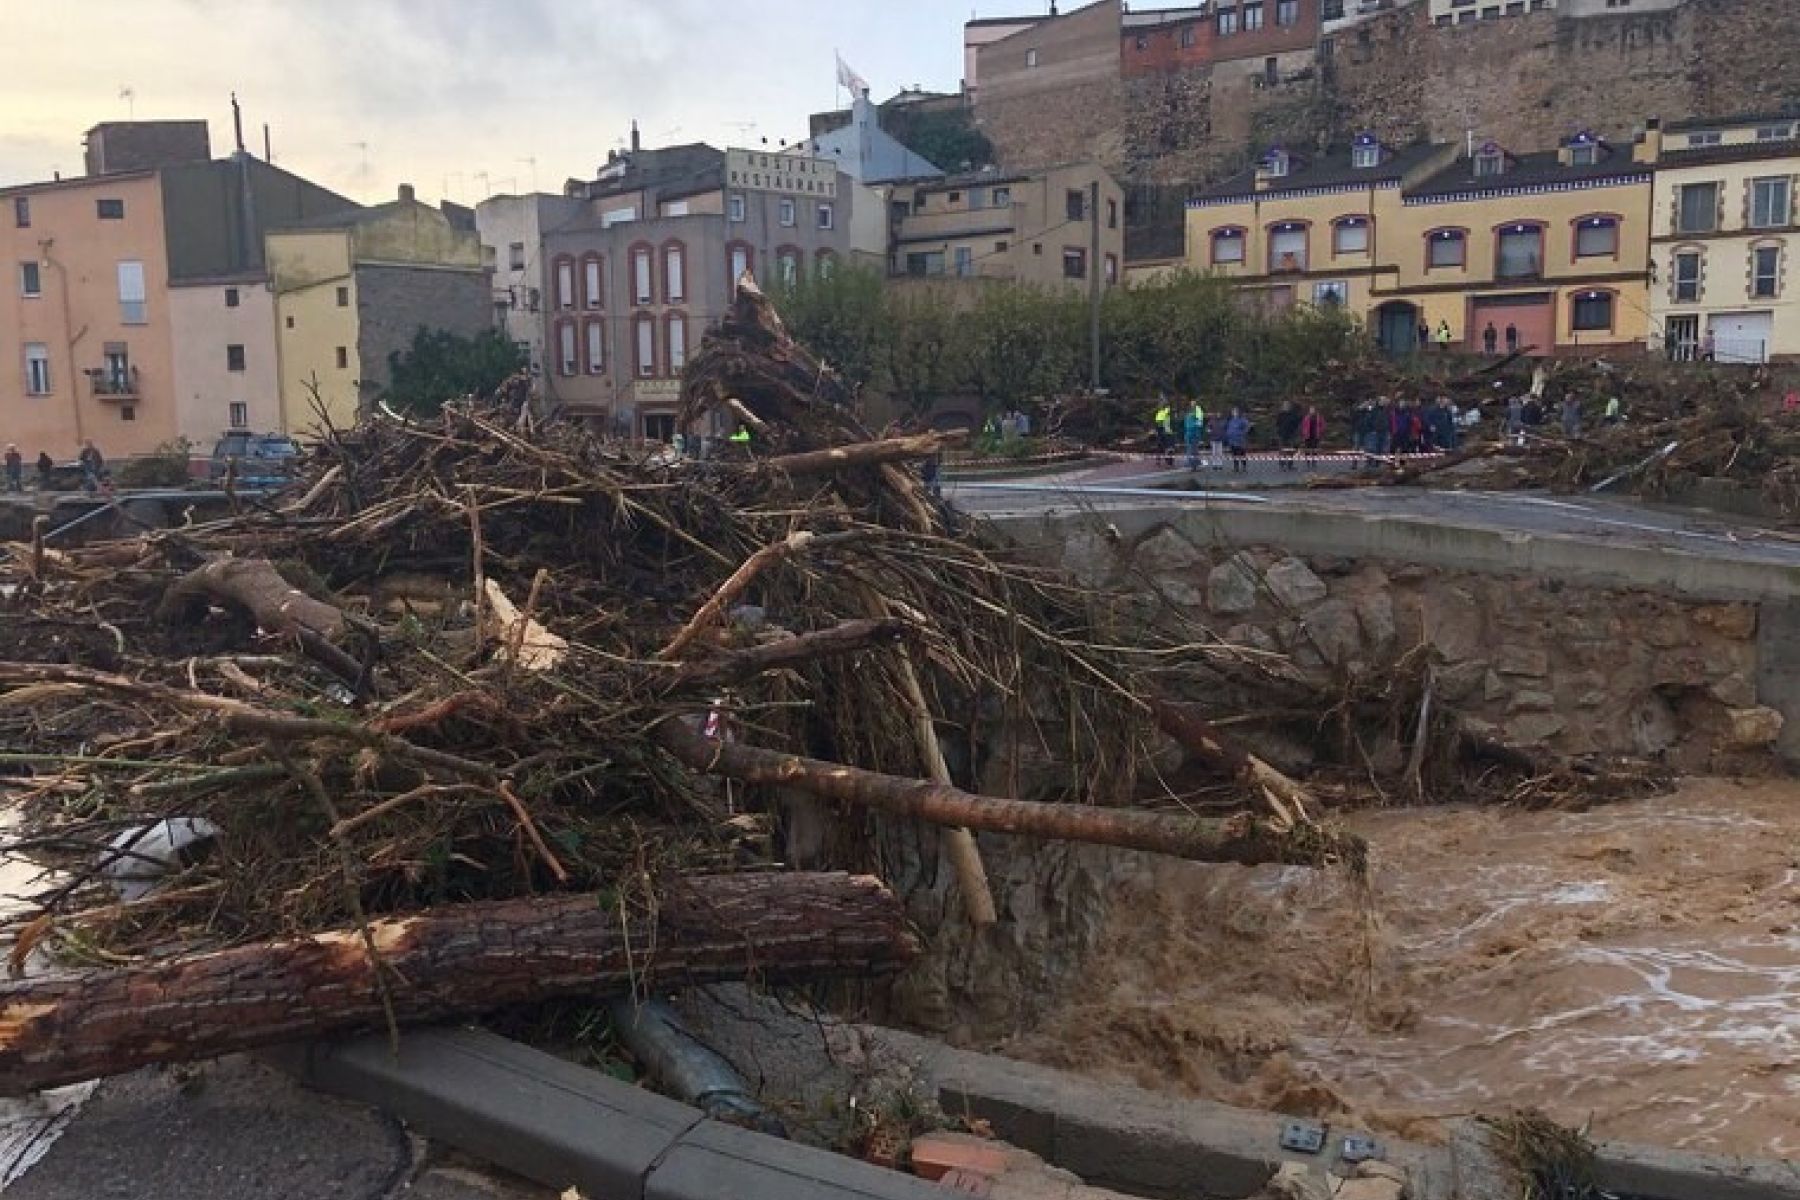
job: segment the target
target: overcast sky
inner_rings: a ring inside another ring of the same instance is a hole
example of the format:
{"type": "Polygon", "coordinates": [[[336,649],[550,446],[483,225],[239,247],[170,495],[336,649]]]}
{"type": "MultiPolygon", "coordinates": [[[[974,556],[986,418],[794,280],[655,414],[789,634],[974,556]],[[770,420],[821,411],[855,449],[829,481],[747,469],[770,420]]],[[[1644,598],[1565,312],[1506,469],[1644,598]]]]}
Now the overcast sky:
{"type": "Polygon", "coordinates": [[[570,175],[587,177],[639,119],[646,145],[683,141],[750,144],[804,136],[807,114],[836,104],[834,50],[869,81],[877,100],[910,85],[953,91],[961,77],[961,24],[975,11],[984,16],[1048,6],[987,0],[382,0],[83,0],[30,5],[0,1],[6,7],[7,42],[32,52],[10,54],[0,76],[0,186],[81,171],[81,134],[96,122],[127,119],[207,117],[215,155],[231,150],[230,91],[240,94],[250,147],[260,154],[262,123],[271,124],[276,163],[362,201],[387,200],[399,182],[414,182],[422,197],[474,202],[489,191],[532,190],[554,190],[570,175]]]}

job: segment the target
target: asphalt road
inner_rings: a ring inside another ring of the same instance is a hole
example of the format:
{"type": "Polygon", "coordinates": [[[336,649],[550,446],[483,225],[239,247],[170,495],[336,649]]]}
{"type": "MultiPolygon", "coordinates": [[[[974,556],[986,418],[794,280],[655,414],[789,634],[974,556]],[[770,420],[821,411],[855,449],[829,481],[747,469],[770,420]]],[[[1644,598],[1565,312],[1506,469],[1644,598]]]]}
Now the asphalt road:
{"type": "Polygon", "coordinates": [[[1206,491],[1171,490],[1196,479],[1189,473],[1136,464],[1136,471],[1080,472],[1032,480],[989,483],[949,481],[945,488],[946,499],[965,512],[993,517],[1160,506],[1179,507],[1223,503],[1286,506],[1297,510],[1344,511],[1439,521],[1443,524],[1582,538],[1600,542],[1669,548],[1695,554],[1800,566],[1800,536],[1725,516],[1689,510],[1669,510],[1593,495],[1556,496],[1516,492],[1449,491],[1391,487],[1328,489],[1234,487],[1231,473],[1202,472],[1197,481],[1206,491]]]}

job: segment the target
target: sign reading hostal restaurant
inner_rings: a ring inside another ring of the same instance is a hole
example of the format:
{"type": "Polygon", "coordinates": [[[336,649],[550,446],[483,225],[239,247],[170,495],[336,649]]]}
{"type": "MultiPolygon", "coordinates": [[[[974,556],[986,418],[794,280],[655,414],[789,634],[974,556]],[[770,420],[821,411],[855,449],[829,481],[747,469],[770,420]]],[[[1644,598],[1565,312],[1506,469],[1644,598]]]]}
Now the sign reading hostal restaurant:
{"type": "Polygon", "coordinates": [[[726,164],[727,187],[736,190],[757,191],[814,196],[827,199],[835,198],[837,186],[837,168],[835,163],[821,158],[728,148],[726,164]]]}

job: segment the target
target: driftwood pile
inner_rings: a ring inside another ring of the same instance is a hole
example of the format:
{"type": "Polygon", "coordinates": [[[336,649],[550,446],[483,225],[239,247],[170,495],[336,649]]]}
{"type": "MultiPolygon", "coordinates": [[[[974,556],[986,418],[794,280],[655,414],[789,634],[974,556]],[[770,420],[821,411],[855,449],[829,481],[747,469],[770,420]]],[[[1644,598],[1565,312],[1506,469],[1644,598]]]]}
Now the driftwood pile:
{"type": "Polygon", "coordinates": [[[0,563],[0,796],[26,815],[0,846],[52,870],[26,908],[5,919],[14,977],[0,985],[0,1095],[321,1033],[477,1013],[517,1002],[738,977],[778,980],[874,975],[899,969],[918,948],[873,859],[835,864],[861,875],[784,870],[774,798],[808,796],[846,823],[904,820],[938,825],[967,920],[996,919],[971,830],[1128,847],[1201,860],[1363,868],[1362,845],[1317,823],[1303,788],[1221,736],[1194,706],[1169,703],[1179,671],[1204,665],[1211,650],[1106,627],[1091,597],[950,523],[906,464],[941,449],[935,436],[876,441],[850,417],[841,384],[786,335],[765,299],[749,286],[687,372],[685,423],[752,429],[751,447],[723,442],[705,460],[608,442],[536,418],[516,390],[418,423],[382,417],[327,437],[292,491],[219,520],[73,548],[10,546],[0,563]],[[1205,817],[1142,805],[1160,786],[1145,764],[1172,741],[1240,801],[1205,817]],[[975,765],[1023,742],[1060,765],[1063,794],[1026,800],[979,794],[975,765]]]}

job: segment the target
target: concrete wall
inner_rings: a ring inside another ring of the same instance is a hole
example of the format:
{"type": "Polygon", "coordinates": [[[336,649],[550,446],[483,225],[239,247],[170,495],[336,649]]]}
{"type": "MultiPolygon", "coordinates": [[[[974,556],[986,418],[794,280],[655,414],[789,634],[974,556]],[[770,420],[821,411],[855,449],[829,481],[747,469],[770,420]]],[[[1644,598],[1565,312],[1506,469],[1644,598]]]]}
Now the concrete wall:
{"type": "Polygon", "coordinates": [[[177,427],[161,192],[152,173],[39,185],[0,192],[0,439],[18,444],[28,460],[43,449],[59,460],[71,458],[88,437],[110,458],[146,453],[175,436],[177,427]],[[101,399],[85,372],[102,368],[107,344],[124,345],[136,374],[136,396],[101,399]],[[122,261],[142,264],[146,298],[142,323],[125,324],[117,276],[122,261]],[[45,346],[50,362],[50,394],[27,395],[26,347],[45,346]],[[20,270],[25,263],[37,263],[41,294],[24,296],[20,270]],[[124,219],[98,219],[97,202],[103,199],[123,202],[124,219]],[[21,199],[29,205],[29,226],[18,226],[15,205],[21,199]]]}
{"type": "Polygon", "coordinates": [[[208,453],[218,437],[231,428],[231,404],[240,401],[247,407],[244,427],[260,433],[281,429],[275,298],[266,280],[249,278],[240,281],[174,286],[168,291],[173,333],[174,384],[179,432],[201,453],[208,453]],[[244,346],[244,370],[229,369],[229,345],[244,346]],[[237,306],[226,304],[227,291],[236,292],[237,306]]]}

